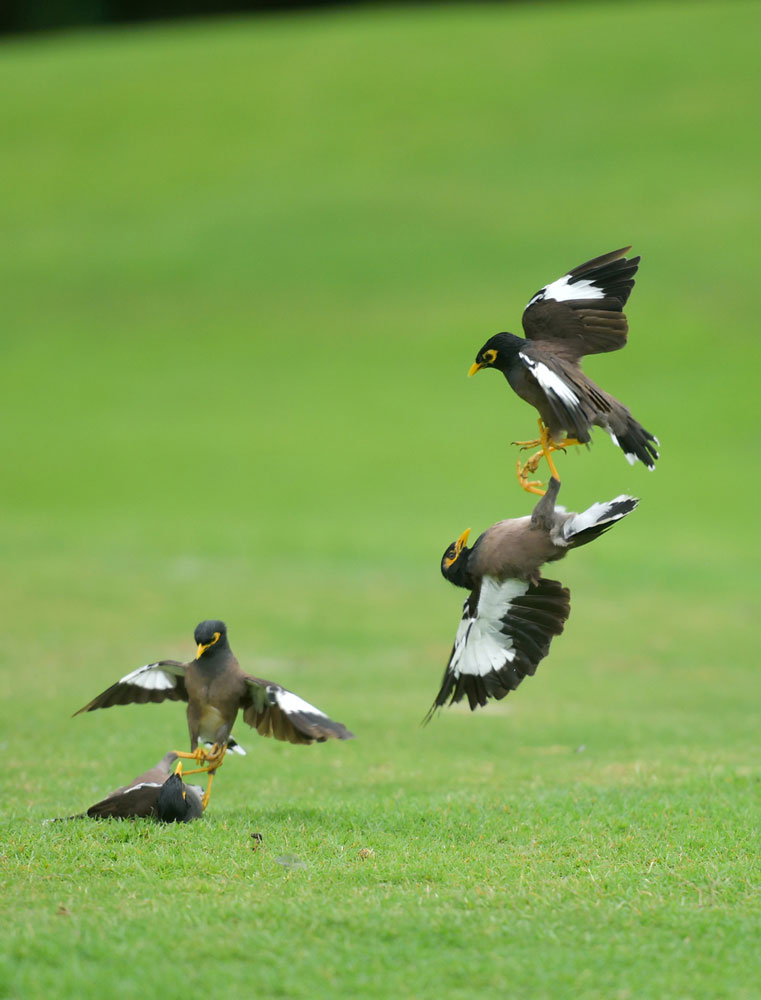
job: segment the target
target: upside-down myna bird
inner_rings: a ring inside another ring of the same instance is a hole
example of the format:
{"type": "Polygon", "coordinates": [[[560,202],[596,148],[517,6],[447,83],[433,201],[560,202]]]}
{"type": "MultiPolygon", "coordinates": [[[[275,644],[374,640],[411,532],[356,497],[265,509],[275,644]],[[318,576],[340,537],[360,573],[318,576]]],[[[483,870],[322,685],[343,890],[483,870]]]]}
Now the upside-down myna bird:
{"type": "Polygon", "coordinates": [[[525,490],[542,495],[541,483],[528,481],[528,473],[534,473],[542,456],[546,457],[553,478],[559,478],[550,452],[579,444],[590,444],[592,425],[604,428],[632,465],[638,459],[651,470],[655,467],[657,439],[639,424],[624,405],[593,383],[581,370],[580,361],[586,355],[620,350],[627,343],[628,323],[623,308],[632,289],[640,257],[626,258],[629,246],[583,263],[534,294],[521,317],[526,339],[506,332],[498,333],[482,345],[468,375],[490,366],[502,372],[513,390],[539,411],[539,440],[513,443],[542,449],[523,464],[518,461],[518,477],[525,490]]]}
{"type": "Polygon", "coordinates": [[[540,661],[548,654],[552,638],[562,632],[570,611],[570,591],[559,582],[541,577],[540,566],[564,557],[568,550],[591,542],[636,508],[639,500],[623,495],[605,503],[596,503],[582,513],[568,513],[554,505],[561,484],[552,477],[547,492],[529,516],[500,521],[482,533],[471,548],[467,548],[469,529],[447,548],[440,566],[445,579],[470,591],[439,692],[426,718],[426,722],[440,706],[457,702],[467,695],[471,710],[485,705],[489,698],[502,699],[528,675],[533,675],[540,661]]]}
{"type": "Polygon", "coordinates": [[[262,735],[297,744],[323,742],[330,738],[349,739],[354,736],[341,723],[335,722],[319,709],[277,684],[244,673],[229,645],[226,624],[218,619],[200,622],[193,633],[197,648],[196,658],[188,663],[171,660],[163,660],[143,666],[126,675],[74,714],[125,704],[182,700],[188,703],[187,716],[191,753],[176,751],[177,755],[207,765],[200,770],[209,772],[209,784],[203,798],[204,809],[208,803],[214,771],[222,764],[226,751],[238,747],[230,734],[239,710],[243,711],[243,720],[262,735]],[[211,751],[199,745],[199,741],[212,743],[211,751]]]}
{"type": "Polygon", "coordinates": [[[170,751],[154,766],[128,784],[117,788],[102,800],[94,804],[84,813],[68,818],[117,818],[122,819],[144,817],[151,817],[163,822],[189,822],[200,817],[203,813],[202,790],[199,786],[185,784],[180,775],[172,773],[172,767],[178,758],[177,752],[170,751]]]}

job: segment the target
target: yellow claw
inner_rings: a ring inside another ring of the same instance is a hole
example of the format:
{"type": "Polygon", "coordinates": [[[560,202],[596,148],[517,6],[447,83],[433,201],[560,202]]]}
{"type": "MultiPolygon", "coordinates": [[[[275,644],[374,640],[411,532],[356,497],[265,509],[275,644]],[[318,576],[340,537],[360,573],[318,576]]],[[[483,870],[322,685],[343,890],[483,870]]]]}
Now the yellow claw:
{"type": "Polygon", "coordinates": [[[528,481],[528,473],[535,473],[538,462],[543,456],[543,452],[539,451],[522,466],[520,460],[517,461],[517,477],[522,488],[528,492],[536,495],[543,496],[546,492],[541,481],[528,481]]]}
{"type": "Polygon", "coordinates": [[[559,481],[560,477],[551,455],[552,451],[565,451],[568,447],[581,445],[583,443],[574,438],[569,438],[559,443],[554,442],[548,429],[541,418],[538,421],[540,438],[532,441],[515,441],[511,443],[517,445],[524,450],[538,446],[540,450],[533,455],[522,465],[519,459],[517,464],[518,472],[518,478],[522,488],[537,495],[544,495],[545,491],[541,482],[528,480],[528,474],[536,472],[542,457],[546,459],[552,476],[559,481]]]}

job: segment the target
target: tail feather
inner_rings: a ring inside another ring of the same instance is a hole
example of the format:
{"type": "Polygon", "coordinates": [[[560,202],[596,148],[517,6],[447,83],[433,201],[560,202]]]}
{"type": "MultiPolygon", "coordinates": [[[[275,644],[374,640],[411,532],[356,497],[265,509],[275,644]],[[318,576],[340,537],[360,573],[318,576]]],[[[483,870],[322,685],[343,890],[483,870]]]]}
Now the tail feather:
{"type": "Polygon", "coordinates": [[[624,433],[617,434],[612,431],[608,431],[614,443],[622,449],[628,462],[633,466],[638,459],[651,471],[655,469],[655,461],[660,457],[656,447],[659,443],[657,438],[644,429],[638,422],[629,416],[624,433]]]}
{"type": "Polygon", "coordinates": [[[615,523],[635,510],[639,502],[637,498],[625,495],[621,495],[610,501],[596,503],[582,513],[575,514],[568,518],[563,525],[562,531],[563,537],[569,547],[577,547],[589,543],[611,528],[615,523]]]}

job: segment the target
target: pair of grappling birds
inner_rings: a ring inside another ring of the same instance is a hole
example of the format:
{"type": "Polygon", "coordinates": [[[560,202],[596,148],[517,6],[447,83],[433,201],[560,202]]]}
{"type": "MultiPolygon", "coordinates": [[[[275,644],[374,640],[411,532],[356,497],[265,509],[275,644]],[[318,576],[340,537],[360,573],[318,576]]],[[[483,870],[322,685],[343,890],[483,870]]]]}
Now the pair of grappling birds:
{"type": "MultiPolygon", "coordinates": [[[[624,494],[579,513],[568,513],[556,504],[560,483],[551,453],[574,445],[589,444],[593,425],[604,429],[632,465],[637,461],[654,470],[657,440],[634,419],[628,409],[586,377],[579,366],[583,355],[615,351],[626,345],[628,326],[623,310],[632,288],[640,257],[627,258],[629,246],[583,263],[533,295],[522,317],[525,339],[503,331],[489,339],[478,353],[468,375],[490,367],[502,372],[512,389],[539,412],[539,439],[514,443],[536,452],[516,467],[522,488],[541,497],[531,515],[497,522],[468,547],[469,529],[447,548],[440,565],[444,578],[469,592],[442,684],[425,721],[439,708],[467,697],[471,711],[514,690],[548,653],[552,638],[562,632],[570,611],[569,589],[541,575],[541,565],[563,558],[569,549],[589,543],[635,509],[639,500],[624,494]],[[546,492],[533,476],[544,457],[552,474],[546,492]]],[[[133,670],[81,709],[80,713],[122,704],[185,700],[191,752],[171,751],[152,769],[90,808],[86,816],[151,816],[167,821],[186,821],[200,816],[208,803],[212,780],[227,752],[245,753],[230,734],[238,713],[261,734],[301,745],[354,735],[322,711],[279,685],[244,673],[230,648],[225,622],[210,619],[195,628],[196,656],[189,664],[166,659],[133,670]],[[207,791],[183,783],[182,758],[198,765],[188,773],[208,772],[207,791]]]]}

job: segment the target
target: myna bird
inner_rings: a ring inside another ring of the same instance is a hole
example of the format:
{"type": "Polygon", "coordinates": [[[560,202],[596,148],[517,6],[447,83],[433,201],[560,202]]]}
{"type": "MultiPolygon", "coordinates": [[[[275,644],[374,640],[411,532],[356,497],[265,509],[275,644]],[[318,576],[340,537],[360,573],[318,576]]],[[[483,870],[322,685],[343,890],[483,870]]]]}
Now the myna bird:
{"type": "Polygon", "coordinates": [[[530,516],[500,521],[479,536],[472,548],[467,548],[469,529],[446,549],[440,567],[445,579],[470,591],[439,692],[426,720],[443,704],[458,702],[466,695],[471,709],[485,705],[489,698],[502,699],[528,675],[533,675],[540,661],[548,654],[552,638],[562,632],[570,611],[570,592],[557,581],[542,578],[540,566],[564,557],[568,550],[591,542],[636,508],[639,500],[623,495],[605,503],[596,503],[582,513],[568,513],[554,505],[561,484],[552,477],[546,494],[538,503],[530,516]]]}
{"type": "Polygon", "coordinates": [[[194,633],[197,650],[196,658],[188,663],[165,660],[143,666],[126,675],[74,714],[125,704],[184,700],[188,703],[187,714],[191,753],[176,751],[178,757],[192,759],[207,766],[200,770],[209,771],[209,784],[203,798],[204,809],[208,804],[213,774],[223,761],[226,751],[235,744],[230,734],[239,710],[243,711],[244,721],[263,735],[298,744],[323,742],[330,738],[347,739],[354,737],[343,725],[332,720],[319,709],[277,684],[244,673],[228,644],[226,623],[218,620],[200,622],[194,633]],[[198,741],[212,743],[212,749],[207,752],[198,741]]]}
{"type": "Polygon", "coordinates": [[[153,767],[127,785],[117,788],[102,800],[91,806],[85,813],[69,818],[117,818],[122,819],[144,817],[151,817],[163,822],[189,822],[200,817],[203,812],[201,787],[185,784],[180,775],[172,774],[172,768],[178,757],[176,752],[170,751],[153,767]]]}
{"type": "Polygon", "coordinates": [[[632,289],[640,257],[626,258],[629,246],[581,264],[536,293],[525,308],[522,319],[525,339],[503,331],[492,337],[481,347],[469,372],[471,376],[483,368],[493,367],[502,372],[514,391],[539,411],[539,437],[536,441],[514,442],[525,447],[538,447],[542,450],[518,468],[519,481],[530,492],[542,494],[541,483],[528,481],[528,472],[535,472],[543,454],[554,478],[559,478],[550,452],[590,442],[592,425],[604,428],[632,465],[639,459],[651,470],[655,467],[657,439],[639,424],[624,405],[593,383],[581,370],[580,361],[586,355],[618,350],[627,344],[628,322],[622,310],[632,289]]]}
{"type": "Polygon", "coordinates": [[[203,800],[203,791],[199,786],[189,785],[183,782],[181,774],[176,772],[169,776],[159,790],[156,807],[158,820],[166,823],[177,822],[189,822],[202,816],[204,811],[203,800]]]}

